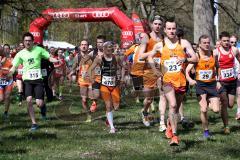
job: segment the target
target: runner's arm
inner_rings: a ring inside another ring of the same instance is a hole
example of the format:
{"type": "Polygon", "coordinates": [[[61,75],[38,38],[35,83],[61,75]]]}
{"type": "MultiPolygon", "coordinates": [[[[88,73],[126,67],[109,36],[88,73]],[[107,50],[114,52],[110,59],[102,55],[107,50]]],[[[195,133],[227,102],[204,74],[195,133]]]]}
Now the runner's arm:
{"type": "Polygon", "coordinates": [[[74,74],[74,72],[75,74],[78,66],[78,56],[77,54],[74,58],[72,69],[72,72],[71,70],[70,75],[74,74]]]}
{"type": "Polygon", "coordinates": [[[195,65],[191,63],[190,62],[186,68],[186,78],[190,84],[191,85],[197,84],[196,83],[196,81],[191,78],[189,74],[191,71],[191,70],[194,66],[195,65]]]}
{"type": "Polygon", "coordinates": [[[89,75],[91,82],[93,80],[94,76],[94,72],[93,71],[97,66],[97,65],[101,64],[102,60],[102,59],[97,56],[94,60],[92,64],[88,69],[87,75],[89,75]]]}
{"type": "Polygon", "coordinates": [[[198,59],[195,52],[194,51],[191,45],[187,40],[183,39],[182,42],[184,46],[182,47],[185,48],[187,52],[190,56],[191,57],[186,58],[186,61],[191,62],[197,62],[197,58],[198,59]]]}
{"type": "MultiPolygon", "coordinates": [[[[155,63],[153,59],[153,56],[155,55],[149,55],[148,58],[148,62],[150,65],[153,71],[156,76],[161,77],[163,76],[162,72],[156,68],[155,63]]],[[[161,65],[160,66],[161,68],[161,65]]]]}
{"type": "Polygon", "coordinates": [[[218,57],[218,53],[217,49],[214,49],[213,52],[213,54],[215,61],[216,75],[216,81],[219,81],[219,72],[218,74],[219,68],[218,57]]]}

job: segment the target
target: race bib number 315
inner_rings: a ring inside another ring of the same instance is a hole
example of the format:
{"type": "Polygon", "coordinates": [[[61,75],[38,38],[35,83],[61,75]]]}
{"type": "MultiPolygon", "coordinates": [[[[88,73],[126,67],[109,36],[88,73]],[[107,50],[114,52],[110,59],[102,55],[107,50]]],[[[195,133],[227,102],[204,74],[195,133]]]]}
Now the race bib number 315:
{"type": "Polygon", "coordinates": [[[222,79],[226,79],[234,77],[234,69],[233,68],[229,68],[227,69],[222,69],[221,72],[221,77],[222,79]]]}
{"type": "Polygon", "coordinates": [[[199,70],[199,80],[208,80],[212,79],[213,71],[211,70],[199,70]]]}
{"type": "Polygon", "coordinates": [[[169,60],[165,60],[164,63],[164,67],[166,67],[167,71],[168,72],[172,73],[176,72],[180,72],[182,67],[180,67],[182,66],[177,64],[177,60],[175,59],[171,59],[169,60]]]}
{"type": "Polygon", "coordinates": [[[116,77],[112,76],[103,76],[102,79],[102,84],[106,86],[113,86],[111,87],[116,86],[116,77]]]}
{"type": "Polygon", "coordinates": [[[41,69],[29,69],[31,70],[27,70],[26,75],[27,73],[27,79],[32,80],[34,80],[42,78],[41,69]]]}

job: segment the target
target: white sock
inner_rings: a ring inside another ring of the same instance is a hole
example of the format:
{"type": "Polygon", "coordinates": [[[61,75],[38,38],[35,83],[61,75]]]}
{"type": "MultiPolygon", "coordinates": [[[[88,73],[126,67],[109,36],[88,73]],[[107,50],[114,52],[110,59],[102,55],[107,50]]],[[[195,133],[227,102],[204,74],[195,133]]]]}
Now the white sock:
{"type": "Polygon", "coordinates": [[[111,129],[113,129],[114,128],[113,123],[113,113],[111,112],[107,112],[107,118],[111,129]]]}
{"type": "Polygon", "coordinates": [[[164,120],[165,116],[166,115],[160,115],[160,125],[163,124],[165,124],[164,120]]]}
{"type": "Polygon", "coordinates": [[[240,107],[237,108],[237,113],[240,114],[240,107]]]}

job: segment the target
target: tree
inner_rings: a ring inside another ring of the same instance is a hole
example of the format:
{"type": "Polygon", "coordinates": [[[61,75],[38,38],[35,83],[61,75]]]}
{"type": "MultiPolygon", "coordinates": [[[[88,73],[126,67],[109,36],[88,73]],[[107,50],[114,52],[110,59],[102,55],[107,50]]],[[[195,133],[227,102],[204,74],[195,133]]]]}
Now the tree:
{"type": "Polygon", "coordinates": [[[210,36],[211,43],[212,45],[216,43],[214,43],[215,38],[214,23],[214,15],[211,1],[207,0],[194,0],[193,10],[194,24],[194,42],[198,42],[198,38],[202,35],[205,34],[210,36]]]}

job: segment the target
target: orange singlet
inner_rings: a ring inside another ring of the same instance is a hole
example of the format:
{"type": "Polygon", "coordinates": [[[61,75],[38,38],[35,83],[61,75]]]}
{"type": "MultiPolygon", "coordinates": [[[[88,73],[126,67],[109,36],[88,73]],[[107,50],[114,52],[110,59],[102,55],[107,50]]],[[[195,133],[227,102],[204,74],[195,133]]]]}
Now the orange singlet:
{"type": "Polygon", "coordinates": [[[206,60],[202,58],[199,59],[199,61],[196,66],[196,80],[203,82],[212,82],[216,80],[215,77],[216,74],[215,69],[215,60],[212,55],[211,55],[208,60],[206,60]]]}
{"type": "Polygon", "coordinates": [[[169,49],[167,45],[165,44],[162,50],[161,64],[164,71],[163,81],[164,85],[169,85],[173,87],[174,87],[175,91],[178,91],[185,92],[186,80],[184,73],[184,64],[180,65],[177,64],[177,58],[186,58],[186,54],[185,54],[184,50],[178,41],[177,44],[175,48],[173,49],[169,49]]]}
{"type": "MultiPolygon", "coordinates": [[[[158,77],[155,75],[149,63],[146,62],[144,66],[144,70],[143,79],[144,87],[147,88],[155,88],[156,86],[158,77]]],[[[146,52],[148,52],[152,50],[154,46],[157,42],[158,41],[152,40],[154,39],[150,38],[148,43],[147,46],[146,52]]],[[[158,64],[159,65],[160,65],[161,55],[158,51],[154,56],[153,58],[154,62],[158,64]]]]}

